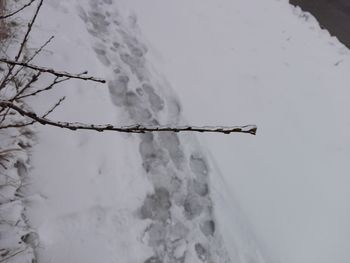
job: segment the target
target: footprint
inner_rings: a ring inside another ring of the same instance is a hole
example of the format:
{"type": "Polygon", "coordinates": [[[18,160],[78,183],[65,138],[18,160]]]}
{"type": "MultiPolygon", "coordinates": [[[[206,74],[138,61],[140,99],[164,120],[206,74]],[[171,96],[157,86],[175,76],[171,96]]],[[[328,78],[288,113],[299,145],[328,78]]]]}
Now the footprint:
{"type": "Polygon", "coordinates": [[[120,74],[116,79],[108,82],[108,86],[110,94],[111,99],[114,105],[118,106],[122,106],[125,100],[125,95],[128,89],[129,79],[128,75],[120,74]]]}
{"type": "Polygon", "coordinates": [[[180,169],[182,164],[184,160],[184,154],[180,147],[181,146],[180,141],[178,135],[172,132],[163,132],[158,134],[158,137],[160,141],[160,143],[168,152],[171,159],[175,165],[177,169],[180,169]]]}
{"type": "Polygon", "coordinates": [[[202,199],[201,201],[200,197],[194,194],[189,194],[186,198],[183,206],[184,208],[184,212],[187,219],[191,220],[198,216],[202,213],[204,209],[204,205],[202,199]]]}
{"type": "Polygon", "coordinates": [[[101,33],[107,33],[108,31],[108,27],[110,23],[107,20],[106,22],[106,17],[100,13],[96,11],[91,11],[89,12],[88,13],[88,18],[93,28],[93,32],[94,32],[98,35],[101,33]]]}
{"type": "Polygon", "coordinates": [[[195,250],[198,257],[201,261],[206,262],[208,260],[209,256],[209,254],[207,250],[202,244],[198,243],[196,244],[195,245],[195,250]]]}
{"type": "Polygon", "coordinates": [[[162,98],[156,93],[153,87],[149,84],[143,84],[142,87],[145,92],[148,96],[149,101],[152,109],[154,112],[158,112],[162,110],[164,107],[164,102],[162,98]]]}
{"type": "Polygon", "coordinates": [[[152,247],[158,247],[165,243],[166,243],[167,233],[166,227],[161,223],[156,223],[158,222],[154,223],[153,223],[146,229],[145,234],[147,234],[148,240],[148,245],[152,247]]]}
{"type": "Polygon", "coordinates": [[[192,172],[196,175],[200,177],[207,176],[208,174],[208,167],[205,161],[201,156],[194,154],[192,154],[190,158],[190,167],[192,172]]]}
{"type": "Polygon", "coordinates": [[[125,32],[123,31],[121,31],[121,33],[125,42],[131,53],[133,55],[137,57],[141,57],[145,55],[146,54],[148,50],[146,46],[139,42],[136,38],[131,36],[125,32]]]}
{"type": "Polygon", "coordinates": [[[194,179],[189,183],[189,192],[194,192],[201,196],[204,196],[208,195],[209,191],[208,183],[202,180],[194,179]]]}
{"type": "Polygon", "coordinates": [[[94,50],[97,55],[97,56],[101,63],[105,65],[105,66],[109,66],[111,63],[109,59],[107,58],[106,51],[103,49],[96,47],[94,47],[94,50]]]}
{"type": "Polygon", "coordinates": [[[209,236],[213,236],[215,232],[215,222],[212,220],[207,220],[209,221],[205,221],[200,227],[201,230],[204,235],[208,237],[209,236]]]}
{"type": "Polygon", "coordinates": [[[124,63],[128,65],[132,73],[137,77],[139,81],[144,81],[147,79],[144,67],[144,64],[145,62],[143,58],[135,57],[127,53],[121,53],[119,56],[124,63]]]}
{"type": "Polygon", "coordinates": [[[146,172],[152,172],[160,166],[165,166],[169,161],[168,157],[167,156],[162,149],[158,148],[152,140],[153,140],[153,135],[149,136],[150,133],[145,134],[141,135],[141,142],[139,146],[139,151],[143,162],[143,166],[146,172]]]}
{"type": "Polygon", "coordinates": [[[168,219],[170,218],[170,211],[169,211],[171,206],[170,197],[168,190],[164,188],[158,188],[157,190],[156,188],[154,194],[148,195],[144,201],[144,202],[140,210],[141,218],[144,219],[152,219],[156,221],[164,222],[168,219]]]}

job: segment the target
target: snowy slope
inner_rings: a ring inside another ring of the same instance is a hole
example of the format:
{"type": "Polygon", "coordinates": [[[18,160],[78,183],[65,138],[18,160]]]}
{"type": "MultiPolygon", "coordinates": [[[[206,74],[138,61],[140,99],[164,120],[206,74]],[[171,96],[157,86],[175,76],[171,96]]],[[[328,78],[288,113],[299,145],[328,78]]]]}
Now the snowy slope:
{"type": "Polygon", "coordinates": [[[131,1],[139,19],[139,24],[150,41],[156,39],[152,44],[157,52],[154,59],[178,93],[183,106],[183,111],[189,122],[199,125],[206,123],[220,124],[253,123],[259,125],[258,135],[254,138],[243,136],[202,136],[221,170],[227,186],[239,199],[241,205],[271,249],[287,262],[350,262],[349,215],[348,201],[350,197],[349,187],[350,156],[349,121],[348,117],[350,97],[349,84],[349,51],[325,31],[320,29],[314,18],[289,5],[286,1],[267,0],[263,1],[190,1],[153,1],[141,6],[139,1],[131,1]]]}
{"type": "Polygon", "coordinates": [[[39,260],[45,262],[243,262],[272,262],[269,251],[288,262],[348,262],[350,241],[346,232],[350,215],[345,209],[348,192],[349,124],[346,113],[350,104],[347,83],[349,64],[348,51],[318,27],[313,19],[288,5],[287,1],[261,0],[172,1],[150,0],[61,1],[47,0],[32,45],[37,46],[52,34],[56,35],[55,41],[35,63],[77,72],[87,69],[90,73],[108,79],[108,87],[87,83],[73,82],[54,91],[48,97],[35,101],[38,111],[55,102],[53,97],[67,95],[69,100],[52,117],[59,119],[118,124],[143,123],[185,123],[183,115],[190,124],[259,124],[259,136],[201,136],[207,143],[205,151],[192,135],[176,135],[172,134],[135,136],[115,134],[73,133],[40,126],[40,140],[33,157],[33,182],[31,192],[40,196],[29,204],[28,215],[40,238],[39,260]],[[240,208],[244,207],[261,238],[257,238],[240,208]],[[266,241],[268,249],[262,244],[261,239],[266,241]]]}
{"type": "MultiPolygon", "coordinates": [[[[39,144],[33,158],[35,167],[32,192],[40,192],[41,200],[31,205],[29,216],[40,237],[39,261],[66,262],[95,262],[100,259],[108,261],[133,262],[269,262],[252,238],[232,240],[231,247],[226,249],[215,214],[209,181],[211,174],[207,159],[191,135],[178,135],[173,133],[147,134],[139,136],[105,135],[96,135],[89,133],[59,133],[54,129],[42,130],[39,144]],[[46,152],[52,153],[43,157],[46,152]]],[[[137,25],[137,17],[110,1],[80,3],[72,8],[71,1],[56,3],[51,1],[43,11],[42,22],[38,30],[42,40],[44,32],[57,32],[58,36],[53,47],[36,63],[52,65],[56,68],[68,66],[71,71],[78,71],[78,65],[89,66],[89,70],[108,80],[108,85],[93,90],[84,84],[77,84],[54,91],[52,97],[69,93],[69,102],[53,118],[83,120],[90,122],[115,122],[119,124],[173,124],[182,123],[180,104],[170,87],[148,60],[148,47],[143,41],[137,25]],[[48,16],[54,18],[51,26],[46,20],[48,16]]],[[[35,100],[38,112],[49,102],[45,97],[45,102],[35,100]]]]}

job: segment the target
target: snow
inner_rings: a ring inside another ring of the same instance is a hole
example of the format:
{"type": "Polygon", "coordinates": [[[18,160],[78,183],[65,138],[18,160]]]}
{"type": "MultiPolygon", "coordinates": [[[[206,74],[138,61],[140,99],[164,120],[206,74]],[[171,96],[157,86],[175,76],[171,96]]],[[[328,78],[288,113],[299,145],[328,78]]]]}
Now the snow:
{"type": "MultiPolygon", "coordinates": [[[[133,262],[175,261],[192,262],[207,261],[228,262],[225,248],[221,246],[222,239],[218,230],[210,232],[202,230],[206,224],[214,223],[211,198],[208,194],[206,174],[202,174],[201,169],[205,164],[199,152],[195,160],[186,161],[193,153],[185,153],[178,134],[162,133],[158,135],[127,136],[118,134],[102,134],[62,132],[49,128],[40,132],[40,140],[33,156],[34,170],[32,193],[40,193],[42,201],[29,205],[28,214],[31,223],[37,230],[41,247],[37,251],[39,261],[73,262],[79,259],[89,263],[101,259],[108,261],[133,262]],[[42,157],[43,152],[52,152],[42,157]]],[[[107,4],[91,2],[76,9],[67,25],[45,23],[45,27],[66,27],[59,30],[73,34],[68,37],[56,38],[55,46],[50,50],[54,55],[45,57],[45,61],[36,60],[42,66],[50,57],[50,65],[59,69],[62,55],[71,52],[72,43],[61,43],[69,41],[90,44],[84,63],[79,54],[69,55],[63,60],[73,68],[77,64],[94,65],[87,60],[94,60],[103,70],[91,67],[99,75],[107,78],[109,84],[103,89],[88,89],[84,82],[84,87],[65,87],[52,93],[51,97],[64,95],[68,88],[69,99],[61,110],[56,112],[53,118],[94,122],[104,121],[99,116],[103,113],[107,123],[137,123],[151,125],[171,119],[174,124],[180,119],[179,103],[169,90],[160,89],[163,80],[157,78],[143,56],[147,49],[141,41],[133,16],[125,16],[109,9],[107,4]],[[77,29],[90,35],[79,35],[79,41],[74,36],[77,29]],[[77,105],[83,107],[88,106],[81,112],[76,111],[77,105]],[[77,28],[68,29],[73,19],[77,28]],[[78,92],[74,93],[71,88],[78,88],[78,92]],[[69,116],[73,111],[74,117],[69,116]],[[114,19],[110,24],[112,15],[114,19]]],[[[54,10],[61,9],[66,22],[69,13],[63,2],[58,5],[53,2],[42,11],[47,15],[56,16],[54,10]]],[[[36,111],[42,111],[48,100],[45,96],[45,103],[36,99],[32,103],[38,105],[36,111]]]]}
{"type": "MultiPolygon", "coordinates": [[[[2,130],[0,133],[0,213],[0,262],[14,262],[18,263],[25,262],[29,262],[35,258],[34,248],[36,244],[35,239],[36,235],[34,230],[29,227],[25,213],[25,207],[28,199],[25,195],[25,189],[28,182],[28,171],[30,168],[30,148],[34,143],[34,133],[32,129],[28,127],[24,127],[16,130],[12,129],[2,130]]],[[[12,116],[8,118],[15,119],[12,116]]]]}
{"type": "Polygon", "coordinates": [[[147,0],[62,1],[46,0],[29,45],[36,48],[54,33],[56,39],[34,62],[40,65],[73,72],[89,70],[89,74],[107,79],[108,85],[75,81],[60,86],[46,95],[29,101],[38,112],[43,112],[61,96],[67,96],[67,100],[50,118],[59,120],[130,125],[137,123],[144,125],[169,124],[217,125],[222,126],[258,124],[257,137],[246,135],[200,135],[163,133],[158,135],[129,135],[113,133],[73,132],[50,127],[37,126],[39,140],[32,153],[31,184],[27,187],[26,216],[40,239],[36,250],[39,262],[147,262],[237,262],[248,263],[279,262],[349,262],[350,241],[348,232],[350,219],[347,204],[349,197],[349,124],[348,116],[350,95],[347,85],[350,62],[348,50],[326,32],[320,29],[313,17],[289,5],[287,1],[260,0],[200,0],[147,0]]]}
{"type": "MultiPolygon", "coordinates": [[[[285,262],[348,262],[350,257],[349,220],[348,204],[349,196],[349,122],[348,117],[350,96],[348,87],[349,51],[325,31],[320,29],[313,17],[294,8],[285,1],[194,1],[159,1],[153,0],[144,5],[132,0],[142,29],[156,51],[153,60],[176,90],[183,105],[183,112],[190,124],[240,124],[253,123],[258,125],[258,135],[254,138],[243,136],[202,136],[220,168],[229,192],[234,192],[259,234],[274,253],[285,262]],[[151,11],[156,5],[158,12],[151,11]]],[[[232,229],[229,220],[223,228],[232,229]]]]}

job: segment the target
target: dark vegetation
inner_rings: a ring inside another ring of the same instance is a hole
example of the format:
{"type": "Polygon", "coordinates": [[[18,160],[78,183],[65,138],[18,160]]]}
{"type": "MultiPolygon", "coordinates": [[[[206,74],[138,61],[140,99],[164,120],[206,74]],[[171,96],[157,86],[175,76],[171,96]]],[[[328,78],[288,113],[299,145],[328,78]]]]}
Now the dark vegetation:
{"type": "Polygon", "coordinates": [[[344,44],[350,49],[350,0],[290,0],[291,4],[299,6],[305,11],[310,12],[319,22],[321,27],[327,29],[331,35],[335,36],[344,44]]]}

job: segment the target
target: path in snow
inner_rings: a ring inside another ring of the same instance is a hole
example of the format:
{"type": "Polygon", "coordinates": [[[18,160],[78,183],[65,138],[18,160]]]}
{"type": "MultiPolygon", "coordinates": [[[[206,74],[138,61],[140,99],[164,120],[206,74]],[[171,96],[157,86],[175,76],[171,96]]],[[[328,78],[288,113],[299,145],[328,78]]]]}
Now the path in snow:
{"type": "MultiPolygon", "coordinates": [[[[154,255],[144,261],[145,263],[176,262],[231,262],[222,243],[222,239],[216,225],[208,182],[209,170],[208,164],[200,150],[187,148],[176,133],[166,133],[152,134],[139,135],[139,152],[141,156],[143,168],[154,188],[154,192],[147,195],[136,215],[149,223],[144,232],[142,241],[153,249],[154,255]]],[[[155,125],[167,123],[176,124],[180,121],[181,107],[165,81],[159,82],[156,75],[148,64],[145,56],[148,47],[141,41],[135,16],[130,16],[125,20],[116,12],[111,12],[110,7],[113,1],[105,0],[103,1],[91,1],[90,10],[80,9],[80,15],[86,24],[88,31],[94,39],[94,50],[101,63],[114,71],[108,84],[112,101],[115,106],[120,107],[125,114],[124,119],[132,124],[155,125]]],[[[246,255],[241,256],[242,262],[264,262],[258,251],[251,251],[246,255]]]]}
{"type": "MultiPolygon", "coordinates": [[[[144,171],[154,187],[154,192],[147,195],[138,212],[139,217],[150,222],[144,232],[142,242],[146,243],[153,248],[154,256],[146,259],[144,263],[173,262],[230,262],[226,252],[222,246],[213,215],[213,209],[212,202],[209,196],[208,177],[208,168],[204,157],[198,152],[186,156],[178,135],[174,133],[168,133],[152,134],[140,134],[139,152],[142,158],[144,171]]],[[[94,49],[99,60],[105,65],[113,69],[114,75],[108,84],[112,100],[115,106],[121,107],[130,120],[134,123],[158,125],[162,120],[162,115],[166,114],[173,124],[177,123],[180,117],[180,105],[173,97],[162,94],[161,87],[154,79],[144,56],[147,52],[147,48],[136,35],[137,29],[136,18],[131,16],[126,23],[116,12],[107,11],[110,1],[94,1],[87,12],[81,11],[81,17],[86,23],[89,32],[95,39],[94,49]]]]}

